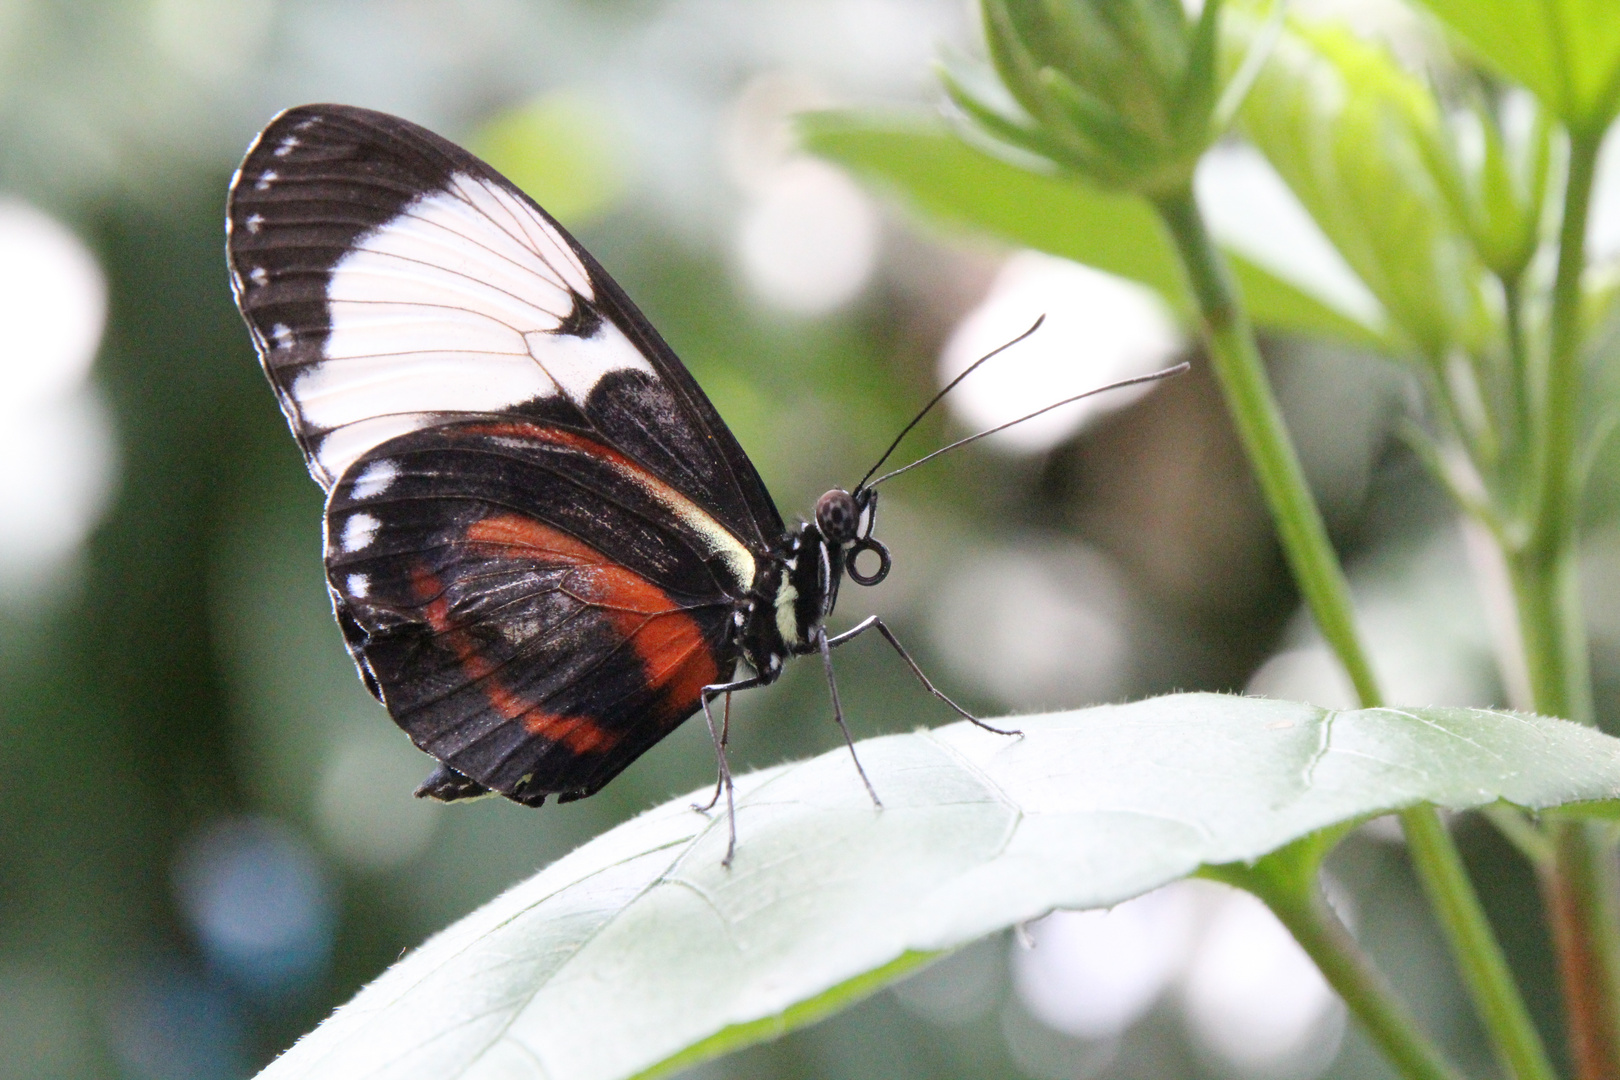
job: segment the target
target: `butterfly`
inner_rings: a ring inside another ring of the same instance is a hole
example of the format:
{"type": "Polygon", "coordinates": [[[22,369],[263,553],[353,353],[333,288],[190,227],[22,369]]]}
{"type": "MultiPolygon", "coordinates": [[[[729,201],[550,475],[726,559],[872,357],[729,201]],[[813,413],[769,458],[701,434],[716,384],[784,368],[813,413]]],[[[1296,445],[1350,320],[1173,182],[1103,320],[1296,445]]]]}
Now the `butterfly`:
{"type": "Polygon", "coordinates": [[[333,611],[362,681],[414,743],[438,762],[415,794],[446,801],[496,794],[529,806],[589,797],[690,716],[703,712],[716,748],[719,776],[711,809],[725,791],[734,852],[735,818],[726,754],[730,693],[775,682],[790,657],[819,653],[827,671],[835,719],[854,753],[832,675],[831,650],[875,628],[899,653],[924,687],[964,718],[981,723],[935,687],[877,616],[835,636],[826,630],[843,578],[874,586],[890,572],[891,554],[875,537],[878,478],[822,495],[810,520],[786,526],[752,462],[675,353],[596,260],[527,195],[469,152],[405,119],[354,107],[318,103],[281,112],[252,143],[229,188],[226,246],[233,294],[313,479],[325,490],[324,562],[333,611]],[[709,706],[724,694],[727,708],[718,730],[709,706]]]}

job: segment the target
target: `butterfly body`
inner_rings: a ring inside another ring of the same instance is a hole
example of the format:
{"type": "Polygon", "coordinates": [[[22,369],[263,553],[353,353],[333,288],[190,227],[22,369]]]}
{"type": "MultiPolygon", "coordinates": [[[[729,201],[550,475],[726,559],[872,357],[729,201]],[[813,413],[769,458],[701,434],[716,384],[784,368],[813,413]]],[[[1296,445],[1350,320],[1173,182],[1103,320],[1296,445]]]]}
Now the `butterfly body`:
{"type": "Polygon", "coordinates": [[[846,571],[867,585],[887,574],[889,554],[871,537],[877,499],[871,490],[827,492],[811,521],[786,528],[751,462],[675,354],[596,261],[537,205],[478,159],[426,130],[389,115],[334,104],[284,111],[258,136],[232,183],[226,231],[232,286],[264,367],[314,478],[327,491],[324,562],[335,614],[362,679],[408,736],[441,763],[417,793],[446,800],[496,793],[529,805],[589,796],[719,692],[774,682],[791,656],[830,649],[825,627],[846,571]],[[853,571],[854,557],[875,550],[882,565],[870,578],[853,571]],[[754,675],[735,679],[741,661],[754,675]]]}

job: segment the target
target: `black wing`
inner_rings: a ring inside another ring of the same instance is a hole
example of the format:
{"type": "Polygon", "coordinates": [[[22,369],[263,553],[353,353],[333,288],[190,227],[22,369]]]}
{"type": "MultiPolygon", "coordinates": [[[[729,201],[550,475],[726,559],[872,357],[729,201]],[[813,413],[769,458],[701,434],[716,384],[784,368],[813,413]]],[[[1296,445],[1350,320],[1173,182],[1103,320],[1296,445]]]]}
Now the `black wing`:
{"type": "Polygon", "coordinates": [[[678,358],[603,269],[541,208],[482,161],[438,136],[400,118],[348,106],[310,104],[281,113],[255,141],[232,183],[227,217],[228,253],[235,296],[313,476],[329,491],[359,457],[392,437],[462,419],[526,415],[581,432],[620,452],[703,507],[758,554],[781,538],[782,522],[753,465],[678,358]]]}

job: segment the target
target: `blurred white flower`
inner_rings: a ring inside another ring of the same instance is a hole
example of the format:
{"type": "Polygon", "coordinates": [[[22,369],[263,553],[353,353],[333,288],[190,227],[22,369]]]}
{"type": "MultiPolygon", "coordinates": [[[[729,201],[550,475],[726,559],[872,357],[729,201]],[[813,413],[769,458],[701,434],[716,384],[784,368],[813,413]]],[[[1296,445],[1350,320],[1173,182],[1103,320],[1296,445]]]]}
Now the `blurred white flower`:
{"type": "Polygon", "coordinates": [[[1195,176],[1195,190],[1212,234],[1225,245],[1349,317],[1369,327],[1380,327],[1386,319],[1381,305],[1340,254],[1261,152],[1249,144],[1221,143],[1204,155],[1195,176]]]}
{"type": "Polygon", "coordinates": [[[738,270],[749,289],[763,304],[800,317],[827,314],[854,300],[869,281],[877,264],[880,225],[873,202],[843,170],[800,153],[792,124],[795,114],[829,105],[831,100],[814,79],[789,68],[758,74],[744,86],[729,111],[723,134],[723,156],[732,181],[744,192],[734,239],[738,270]]]}
{"type": "Polygon", "coordinates": [[[1594,262],[1620,259],[1620,138],[1612,128],[1604,141],[1600,153],[1592,190],[1587,233],[1588,257],[1594,262]]]}
{"type": "Polygon", "coordinates": [[[1206,1051],[1249,1077],[1301,1080],[1320,1074],[1334,1059],[1344,1030],[1344,1007],[1304,951],[1264,905],[1248,893],[1222,889],[1181,986],[1183,1004],[1194,1038],[1206,1051]]]}
{"type": "Polygon", "coordinates": [[[1058,549],[984,549],[950,573],[940,588],[931,625],[935,644],[953,668],[1007,705],[1017,708],[1074,707],[1115,697],[1122,685],[1130,657],[1127,627],[1131,604],[1117,572],[1105,556],[1088,548],[1073,546],[1058,549]]]}
{"type": "Polygon", "coordinates": [[[401,733],[369,714],[347,731],[322,764],[316,804],[316,819],[321,838],[335,854],[361,869],[379,871],[404,866],[426,849],[438,826],[442,804],[413,797],[412,791],[432,767],[431,760],[415,749],[401,733]]]}
{"type": "Polygon", "coordinates": [[[0,199],[0,324],[6,327],[5,369],[6,391],[0,402],[20,412],[37,403],[78,389],[87,376],[101,336],[106,314],[106,284],[94,256],[70,230],[46,214],[25,203],[0,199]]]}
{"type": "Polygon", "coordinates": [[[1082,1040],[1102,1040],[1117,1037],[1148,1012],[1180,972],[1193,941],[1197,915],[1197,897],[1180,882],[1105,910],[1055,912],[1029,927],[1033,947],[1013,947],[1014,984],[1026,1008],[1048,1026],[1082,1040]]]}
{"type": "Polygon", "coordinates": [[[105,509],[111,491],[115,464],[115,444],[108,415],[87,381],[106,317],[106,283],[92,254],[68,229],[31,205],[0,199],[0,325],[6,328],[7,342],[0,359],[6,390],[0,397],[0,459],[8,464],[0,473],[0,597],[27,598],[46,592],[105,509]]]}
{"type": "MultiPolygon", "coordinates": [[[[1053,256],[1025,250],[1007,259],[983,302],[963,319],[945,346],[939,362],[939,381],[948,383],[978,359],[1027,330],[1041,314],[1047,317],[1039,331],[986,363],[946,397],[947,404],[961,424],[976,429],[994,427],[1099,386],[1169,365],[1183,341],[1164,302],[1151,290],[1118,277],[1053,256]]],[[[1139,387],[1098,395],[1029,420],[986,440],[1013,453],[1044,453],[1078,432],[1089,420],[1128,405],[1149,388],[1139,387]]]]}
{"type": "Polygon", "coordinates": [[[1182,880],[1107,910],[1054,913],[1029,927],[1032,947],[1013,947],[1012,982],[1025,1011],[1051,1029],[1079,1041],[1067,1052],[1073,1057],[1084,1046],[1110,1047],[1173,989],[1196,1044],[1230,1070],[1262,1080],[1307,1080],[1325,1069],[1337,1053],[1344,1026],[1344,1008],[1305,953],[1263,904],[1247,893],[1209,882],[1182,880]]]}
{"type": "MultiPolygon", "coordinates": [[[[1459,533],[1444,527],[1419,546],[1388,552],[1357,567],[1353,579],[1357,616],[1373,668],[1390,701],[1415,706],[1435,704],[1493,706],[1499,699],[1490,623],[1480,601],[1459,533]]],[[[1303,612],[1296,619],[1292,646],[1269,658],[1251,678],[1245,693],[1285,700],[1302,701],[1326,708],[1355,709],[1358,701],[1342,668],[1303,612]]]]}
{"type": "Polygon", "coordinates": [[[337,915],[333,888],[314,852],[302,838],[274,818],[240,817],[221,820],[201,829],[182,845],[174,869],[174,883],[179,903],[212,963],[246,990],[272,994],[283,993],[317,976],[324,968],[331,951],[337,915]]]}
{"type": "Polygon", "coordinates": [[[877,262],[879,222],[871,201],[843,171],[825,163],[805,158],[791,161],[775,170],[758,195],[743,210],[738,236],[738,255],[743,275],[754,293],[767,304],[795,315],[810,316],[832,312],[856,298],[871,276],[877,262]]]}

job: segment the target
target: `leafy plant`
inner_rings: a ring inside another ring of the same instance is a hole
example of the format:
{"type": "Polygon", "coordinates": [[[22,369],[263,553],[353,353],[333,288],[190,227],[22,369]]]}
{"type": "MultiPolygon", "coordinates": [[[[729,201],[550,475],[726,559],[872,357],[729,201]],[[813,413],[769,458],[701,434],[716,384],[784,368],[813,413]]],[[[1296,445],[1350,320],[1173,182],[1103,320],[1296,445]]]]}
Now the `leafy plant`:
{"type": "Polygon", "coordinates": [[[1538,872],[1562,972],[1571,1059],[1581,1080],[1620,1075],[1620,913],[1612,819],[1620,791],[1620,742],[1595,731],[1576,559],[1583,482],[1614,403],[1587,392],[1605,294],[1587,284],[1585,238],[1598,146],[1620,108],[1620,20],[1603,0],[1424,0],[1459,58],[1444,93],[1347,29],[1286,17],[1276,8],[1210,0],[1191,18],[1178,0],[982,0],[991,71],[957,64],[943,77],[958,123],[891,114],[829,113],[803,121],[807,146],[906,198],[924,216],[1092,264],[1160,289],[1199,330],[1304,599],[1364,706],[1355,712],[1196,694],[1021,720],[1025,738],[1005,743],[963,726],[867,741],[862,754],[887,806],[875,812],[838,755],[758,773],[739,782],[740,853],[730,871],[719,865],[724,833],[680,799],[606,834],[428,942],[276,1063],[266,1076],[629,1076],[660,1072],[805,1023],[976,937],[1059,907],[1105,906],[1191,873],[1217,877],[1259,895],[1294,933],[1395,1067],[1408,1077],[1458,1076],[1320,897],[1320,860],[1349,827],[1371,815],[1399,811],[1413,861],[1506,1076],[1550,1079],[1549,1059],[1437,808],[1484,808],[1538,872]],[[1491,537],[1509,580],[1521,647],[1500,659],[1526,713],[1387,708],[1360,636],[1343,573],[1275,402],[1255,339],[1254,328],[1352,341],[1403,362],[1427,391],[1426,421],[1407,435],[1467,516],[1491,537]],[[1201,155],[1231,132],[1263,152],[1384,311],[1375,325],[1216,247],[1191,185],[1201,155]],[[1532,102],[1532,122],[1516,130],[1503,119],[1515,98],[1532,102]],[[1473,125],[1482,152],[1465,154],[1462,130],[1473,125]]]}

